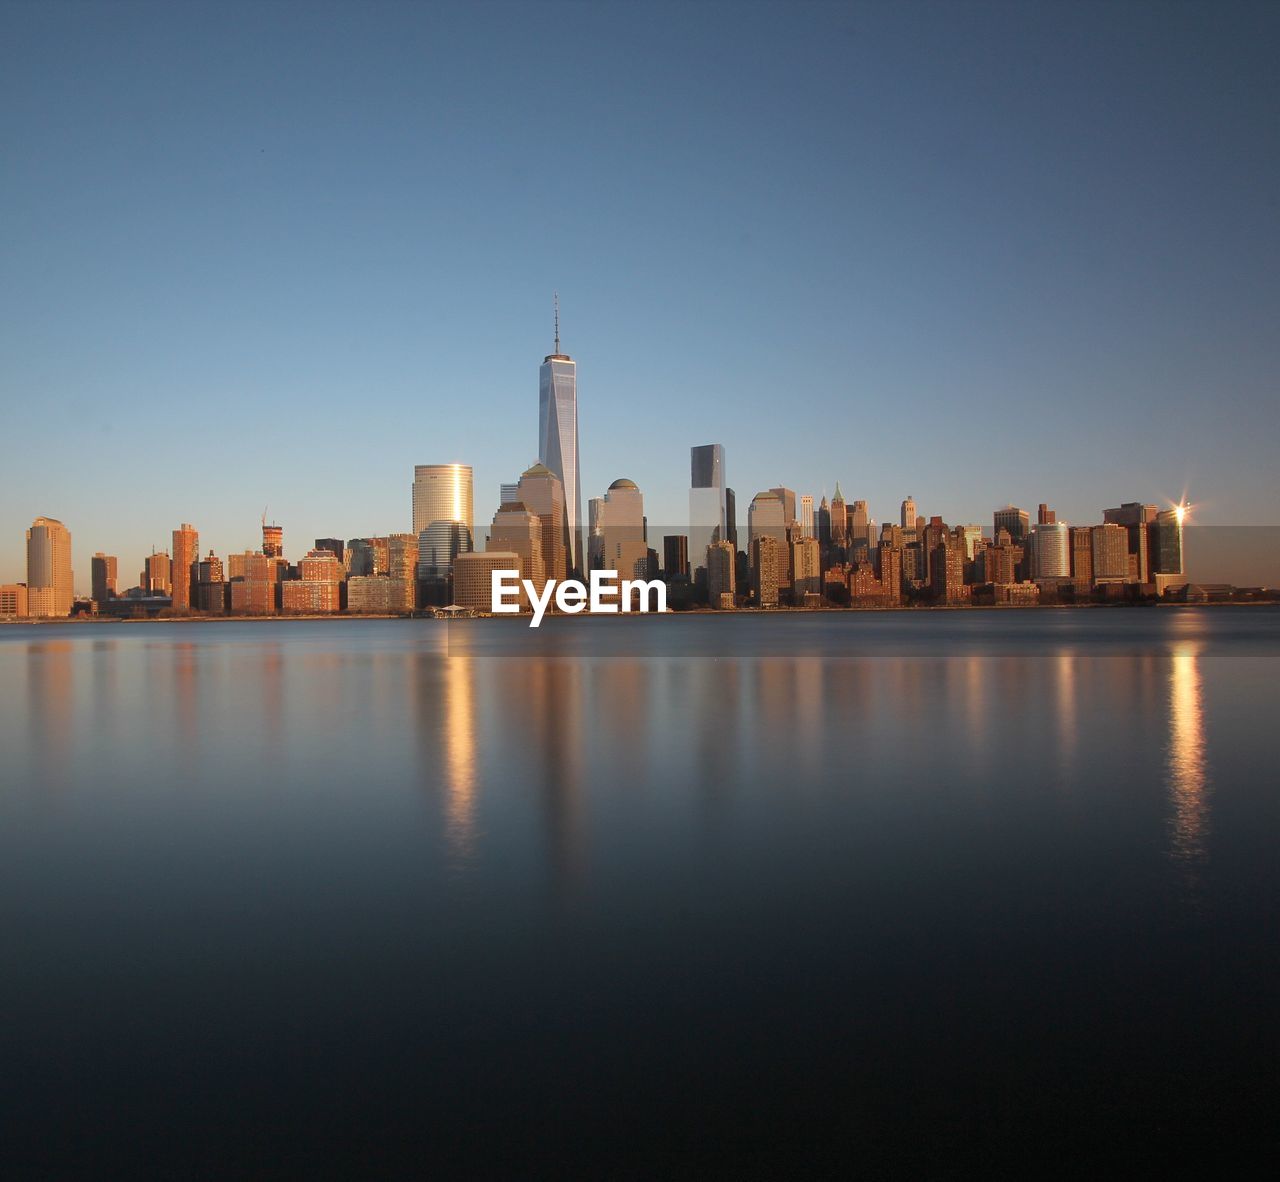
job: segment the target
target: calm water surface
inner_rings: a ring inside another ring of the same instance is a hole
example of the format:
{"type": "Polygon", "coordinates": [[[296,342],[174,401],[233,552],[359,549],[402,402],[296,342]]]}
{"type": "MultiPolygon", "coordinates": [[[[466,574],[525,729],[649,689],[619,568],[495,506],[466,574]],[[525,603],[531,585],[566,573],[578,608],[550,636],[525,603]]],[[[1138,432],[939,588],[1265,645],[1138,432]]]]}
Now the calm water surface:
{"type": "Polygon", "coordinates": [[[519,621],[136,624],[0,628],[0,1086],[0,1148],[13,1176],[451,1175],[734,1176],[1057,1166],[1068,1160],[1275,1162],[1280,1002],[1277,746],[1280,612],[1262,609],[879,614],[551,621],[535,633],[519,621]]]}

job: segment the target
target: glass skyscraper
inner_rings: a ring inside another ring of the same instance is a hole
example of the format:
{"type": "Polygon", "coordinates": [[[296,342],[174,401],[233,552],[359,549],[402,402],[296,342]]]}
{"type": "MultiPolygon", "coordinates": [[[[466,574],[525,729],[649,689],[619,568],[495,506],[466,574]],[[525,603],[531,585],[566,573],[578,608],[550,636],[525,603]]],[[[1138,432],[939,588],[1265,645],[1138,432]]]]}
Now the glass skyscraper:
{"type": "Polygon", "coordinates": [[[725,472],[725,452],[722,444],[709,444],[691,447],[691,484],[689,500],[690,523],[689,544],[689,559],[692,570],[706,566],[708,546],[716,542],[729,540],[725,472]]]}
{"type": "Polygon", "coordinates": [[[576,364],[571,357],[560,352],[557,307],[554,352],[546,356],[540,370],[539,395],[539,462],[557,476],[562,484],[569,545],[569,567],[572,572],[583,573],[581,493],[579,475],[579,448],[576,391],[576,364]]]}
{"type": "Polygon", "coordinates": [[[472,550],[473,526],[473,473],[470,465],[451,463],[439,465],[416,465],[413,489],[413,532],[418,538],[418,577],[425,579],[447,579],[451,574],[454,561],[458,554],[472,550]]]}

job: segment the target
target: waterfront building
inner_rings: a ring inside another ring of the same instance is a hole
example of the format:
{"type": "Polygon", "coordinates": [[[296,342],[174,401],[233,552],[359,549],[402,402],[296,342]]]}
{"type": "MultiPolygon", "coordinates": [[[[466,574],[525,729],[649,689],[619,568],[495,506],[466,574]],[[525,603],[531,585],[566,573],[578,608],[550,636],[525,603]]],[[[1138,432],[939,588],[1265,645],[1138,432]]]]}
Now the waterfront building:
{"type": "Polygon", "coordinates": [[[1103,517],[1104,523],[1121,525],[1127,530],[1128,548],[1128,565],[1127,576],[1129,581],[1144,584],[1150,582],[1149,535],[1150,527],[1155,523],[1158,513],[1157,505],[1135,502],[1127,502],[1118,507],[1104,510],[1103,517]]]}
{"type": "Polygon", "coordinates": [[[269,556],[262,552],[247,552],[228,556],[230,609],[233,614],[256,615],[276,614],[280,605],[280,586],[284,565],[277,556],[269,556]]]}
{"type": "Polygon", "coordinates": [[[0,585],[0,617],[8,617],[25,618],[29,616],[29,601],[27,585],[22,583],[0,585]]]}
{"type": "Polygon", "coordinates": [[[512,551],[487,550],[483,552],[465,552],[458,555],[454,562],[453,585],[453,601],[455,605],[489,612],[492,605],[492,573],[497,570],[515,570],[520,568],[520,556],[512,551]]]}
{"type": "MultiPolygon", "coordinates": [[[[412,512],[413,532],[418,539],[418,579],[444,585],[451,575],[457,555],[473,550],[473,473],[470,465],[458,463],[429,465],[416,465],[412,494],[412,512]]],[[[376,555],[371,573],[377,573],[376,555]]]]}
{"type": "Polygon", "coordinates": [[[585,568],[583,551],[577,396],[576,391],[576,363],[559,348],[558,299],[556,304],[554,348],[553,353],[545,357],[539,373],[539,438],[538,461],[555,474],[563,489],[566,531],[568,536],[567,562],[570,573],[581,574],[585,568]]]}
{"type": "Polygon", "coordinates": [[[570,555],[567,519],[565,511],[563,486],[559,478],[545,464],[535,463],[520,476],[513,500],[518,501],[539,518],[541,529],[541,544],[545,577],[560,582],[568,576],[570,555]]]}
{"type": "Polygon", "coordinates": [[[931,555],[931,583],[934,594],[938,602],[953,605],[969,602],[969,588],[964,582],[964,554],[962,546],[956,543],[953,537],[945,537],[934,546],[931,555]]]}
{"type": "Polygon", "coordinates": [[[892,540],[886,542],[883,534],[877,556],[882,593],[886,603],[897,605],[902,602],[903,568],[903,550],[900,544],[895,544],[892,540]]]}
{"type": "Polygon", "coordinates": [[[108,555],[102,552],[96,552],[91,561],[91,591],[94,601],[100,605],[118,594],[118,560],[116,556],[108,555]]]}
{"type": "Polygon", "coordinates": [[[223,562],[211,550],[206,557],[198,561],[196,567],[195,606],[202,611],[220,614],[226,610],[226,585],[223,562]]]}
{"type": "Polygon", "coordinates": [[[71,535],[63,523],[53,518],[37,517],[26,533],[27,557],[27,586],[28,615],[38,618],[58,618],[70,616],[74,599],[71,535]]]}
{"type": "Polygon", "coordinates": [[[1181,506],[1159,512],[1150,527],[1151,543],[1149,548],[1152,580],[1155,584],[1157,594],[1162,595],[1171,588],[1185,585],[1187,581],[1183,570],[1183,521],[1185,510],[1181,506]]]}
{"type": "Polygon", "coordinates": [[[1083,526],[1070,528],[1071,573],[1074,590],[1077,597],[1087,596],[1092,589],[1094,577],[1093,572],[1093,526],[1083,526]]]}
{"type": "Polygon", "coordinates": [[[281,610],[286,613],[325,614],[337,613],[341,606],[342,564],[330,550],[312,549],[298,563],[298,578],[284,581],[281,585],[281,610]]]}
{"type": "Polygon", "coordinates": [[[140,585],[146,594],[170,596],[172,587],[171,576],[172,560],[167,552],[153,552],[144,561],[144,567],[140,577],[140,585]]]}
{"type": "Polygon", "coordinates": [[[199,557],[199,537],[194,525],[183,523],[172,534],[171,594],[172,598],[171,608],[176,611],[189,611],[193,605],[192,587],[199,557]]]}

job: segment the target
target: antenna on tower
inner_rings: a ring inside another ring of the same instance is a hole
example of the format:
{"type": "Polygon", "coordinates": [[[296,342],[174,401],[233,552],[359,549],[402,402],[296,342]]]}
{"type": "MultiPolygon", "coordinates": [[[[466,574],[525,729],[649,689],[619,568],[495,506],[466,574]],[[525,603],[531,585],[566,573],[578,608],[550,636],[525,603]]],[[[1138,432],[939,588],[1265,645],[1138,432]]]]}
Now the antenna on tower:
{"type": "Polygon", "coordinates": [[[558,291],[554,293],[554,323],[555,327],[554,336],[554,354],[560,355],[559,324],[558,291]]]}

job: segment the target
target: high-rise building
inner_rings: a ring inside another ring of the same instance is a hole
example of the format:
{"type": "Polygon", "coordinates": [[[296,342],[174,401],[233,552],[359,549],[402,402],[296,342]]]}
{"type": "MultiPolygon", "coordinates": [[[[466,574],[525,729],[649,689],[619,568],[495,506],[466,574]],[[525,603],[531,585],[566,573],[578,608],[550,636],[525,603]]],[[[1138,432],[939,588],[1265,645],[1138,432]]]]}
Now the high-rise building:
{"type": "Polygon", "coordinates": [[[269,558],[283,558],[283,528],[275,523],[267,523],[264,516],[262,523],[262,553],[269,558]]]}
{"type": "Polygon", "coordinates": [[[838,547],[846,546],[848,538],[848,520],[847,505],[840,488],[838,480],[830,505],[831,543],[838,547]]]}
{"type": "Polygon", "coordinates": [[[206,612],[221,613],[226,610],[226,588],[223,563],[211,550],[206,557],[198,562],[197,567],[195,599],[197,608],[206,612]]]}
{"type": "Polygon", "coordinates": [[[748,513],[748,547],[753,546],[756,539],[762,536],[772,536],[781,551],[786,545],[786,524],[783,503],[775,492],[767,491],[756,494],[752,501],[748,513]]]}
{"type": "Polygon", "coordinates": [[[1127,579],[1129,572],[1128,532],[1125,526],[1117,523],[1105,523],[1091,527],[1092,577],[1094,583],[1121,582],[1127,579]]]}
{"type": "Polygon", "coordinates": [[[100,605],[104,604],[107,600],[116,596],[118,592],[118,560],[116,556],[107,555],[102,552],[96,552],[92,559],[92,598],[100,605]]]}
{"type": "Polygon", "coordinates": [[[54,618],[70,616],[74,595],[70,533],[59,520],[38,516],[26,533],[27,555],[27,586],[28,612],[30,616],[54,618]]]}
{"type": "Polygon", "coordinates": [[[885,602],[892,605],[899,605],[902,601],[903,569],[903,551],[900,543],[895,543],[891,534],[888,541],[882,536],[877,556],[880,581],[885,602]]]}
{"type": "Polygon", "coordinates": [[[1028,537],[1029,527],[1029,513],[1010,504],[993,512],[993,536],[1003,529],[1008,532],[1011,543],[1015,545],[1023,545],[1028,537]]]}
{"type": "Polygon", "coordinates": [[[901,504],[901,513],[900,522],[902,530],[914,530],[916,525],[917,507],[912,497],[908,496],[901,504]]]}
{"type": "Polygon", "coordinates": [[[1151,539],[1149,548],[1151,575],[1158,594],[1163,594],[1170,587],[1181,586],[1186,583],[1183,568],[1183,522],[1185,510],[1182,506],[1158,512],[1150,528],[1151,539]]]}
{"type": "Polygon", "coordinates": [[[805,596],[811,594],[820,595],[822,591],[821,549],[816,538],[802,534],[799,538],[794,540],[791,547],[792,559],[792,604],[803,605],[805,596]]]}
{"type": "Polygon", "coordinates": [[[1093,586],[1093,527],[1083,526],[1070,528],[1071,572],[1075,593],[1078,597],[1087,596],[1093,586]]]}
{"type": "Polygon", "coordinates": [[[824,493],[821,498],[816,515],[816,532],[820,545],[825,555],[832,543],[831,515],[828,501],[824,493]]]}
{"type": "Polygon", "coordinates": [[[736,497],[734,491],[731,487],[725,486],[725,538],[733,547],[736,554],[738,547],[738,538],[736,522],[736,497]]]}
{"type": "Polygon", "coordinates": [[[540,519],[542,533],[542,552],[545,578],[563,581],[569,573],[569,539],[567,519],[564,508],[564,494],[562,482],[551,470],[541,463],[536,463],[523,473],[517,485],[515,498],[540,519]]]}
{"type": "Polygon", "coordinates": [[[554,351],[544,358],[539,377],[539,441],[538,460],[560,480],[563,489],[568,545],[567,561],[571,572],[582,573],[585,568],[583,551],[578,422],[576,387],[576,364],[571,357],[560,352],[557,299],[556,305],[554,351]]]}
{"type": "Polygon", "coordinates": [[[725,480],[725,454],[723,445],[714,443],[691,447],[691,483],[689,497],[689,517],[690,521],[689,544],[690,553],[698,558],[698,566],[709,545],[718,541],[735,541],[730,537],[728,500],[729,495],[725,480]]]}
{"type": "Polygon", "coordinates": [[[805,494],[800,497],[800,523],[804,537],[817,538],[815,523],[814,510],[814,501],[811,494],[805,494]]]}
{"type": "Polygon", "coordinates": [[[1104,510],[1103,523],[1124,525],[1128,535],[1128,579],[1144,585],[1150,581],[1149,528],[1156,520],[1158,512],[1157,505],[1129,502],[1118,507],[1104,510]]]}
{"type": "Polygon", "coordinates": [[[633,481],[620,477],[612,483],[603,497],[598,499],[596,513],[592,523],[591,554],[591,569],[616,570],[622,578],[647,577],[647,546],[642,494],[633,481]]]}
{"type": "Polygon", "coordinates": [[[1056,512],[1052,510],[1044,503],[1038,504],[1038,515],[1037,524],[1042,525],[1051,525],[1056,523],[1056,512]]]}
{"type": "Polygon", "coordinates": [[[339,538],[316,538],[314,548],[318,550],[328,550],[333,553],[340,563],[345,564],[345,546],[343,540],[339,538]]]}
{"type": "Polygon", "coordinates": [[[1033,579],[1068,579],[1071,573],[1070,560],[1071,554],[1069,528],[1065,523],[1037,523],[1032,532],[1034,566],[1033,579]]]}
{"type": "Polygon", "coordinates": [[[679,534],[675,535],[665,535],[663,539],[663,573],[667,579],[688,578],[690,574],[688,551],[688,541],[686,535],[679,534]]]}
{"type": "Polygon", "coordinates": [[[454,562],[459,554],[471,551],[473,547],[473,473],[470,465],[458,463],[416,466],[413,488],[413,532],[418,538],[418,578],[425,580],[444,581],[451,576],[454,562]]]}
{"type": "Polygon", "coordinates": [[[166,551],[158,553],[154,551],[144,559],[144,567],[140,577],[140,585],[148,595],[170,595],[172,587],[172,559],[166,551]]]}
{"type": "Polygon", "coordinates": [[[795,491],[779,486],[769,490],[777,495],[782,503],[784,519],[787,524],[797,520],[797,505],[795,491]]]}
{"type": "Polygon", "coordinates": [[[199,538],[195,527],[186,522],[172,532],[172,608],[177,611],[189,611],[193,605],[192,587],[195,582],[196,568],[199,558],[199,538]]]}
{"type": "Polygon", "coordinates": [[[783,543],[770,533],[758,533],[753,535],[750,544],[750,555],[753,598],[757,607],[778,606],[780,585],[784,582],[787,563],[783,543]]]}
{"type": "Polygon", "coordinates": [[[542,549],[543,523],[519,501],[502,504],[495,513],[486,542],[486,552],[497,551],[517,554],[521,581],[520,602],[525,609],[529,606],[527,593],[523,585],[523,580],[528,580],[540,594],[546,580],[542,549]]]}
{"type": "Polygon", "coordinates": [[[705,558],[707,577],[708,598],[711,606],[718,609],[733,609],[734,603],[736,580],[736,552],[732,544],[727,541],[718,541],[710,544],[707,549],[705,558]]]}

